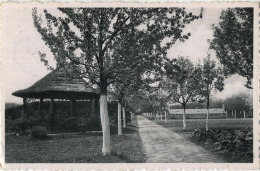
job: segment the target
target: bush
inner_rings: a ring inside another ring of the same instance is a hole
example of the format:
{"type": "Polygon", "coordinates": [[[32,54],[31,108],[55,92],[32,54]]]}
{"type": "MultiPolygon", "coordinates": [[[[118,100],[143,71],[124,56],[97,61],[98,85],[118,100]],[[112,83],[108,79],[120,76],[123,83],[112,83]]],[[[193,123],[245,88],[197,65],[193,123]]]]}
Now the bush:
{"type": "Polygon", "coordinates": [[[231,128],[222,129],[218,128],[214,129],[211,129],[208,131],[197,129],[193,132],[192,139],[193,137],[196,141],[205,142],[205,144],[214,144],[215,148],[215,150],[226,152],[233,152],[234,155],[245,155],[252,158],[253,154],[253,132],[252,128],[246,128],[238,130],[235,130],[231,128]]]}
{"type": "Polygon", "coordinates": [[[16,133],[23,134],[24,134],[24,132],[28,129],[28,125],[27,120],[26,118],[22,116],[22,117],[19,118],[14,121],[13,131],[16,133]]]}
{"type": "Polygon", "coordinates": [[[73,117],[68,117],[70,118],[66,118],[63,124],[64,129],[67,130],[73,131],[77,130],[79,126],[78,119],[79,118],[73,117]]]}
{"type": "Polygon", "coordinates": [[[47,138],[48,140],[47,131],[45,127],[38,126],[36,126],[32,128],[31,133],[31,137],[35,139],[46,140],[47,138]]]}

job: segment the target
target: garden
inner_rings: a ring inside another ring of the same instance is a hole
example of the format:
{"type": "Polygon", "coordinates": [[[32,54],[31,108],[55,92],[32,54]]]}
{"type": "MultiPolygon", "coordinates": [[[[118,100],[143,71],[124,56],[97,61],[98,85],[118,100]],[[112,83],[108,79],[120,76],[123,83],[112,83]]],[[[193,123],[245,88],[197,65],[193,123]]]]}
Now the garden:
{"type": "Polygon", "coordinates": [[[249,163],[253,162],[253,120],[248,118],[249,119],[210,119],[209,124],[210,129],[207,132],[205,129],[205,119],[187,119],[187,125],[186,129],[182,129],[182,120],[169,120],[165,122],[156,121],[156,123],[172,131],[177,133],[186,139],[202,147],[223,159],[228,163],[249,163]]]}
{"type": "Polygon", "coordinates": [[[18,136],[14,134],[6,134],[5,139],[5,159],[6,163],[138,163],[146,161],[146,157],[142,148],[142,143],[136,125],[136,118],[127,124],[127,128],[123,128],[123,135],[117,135],[117,126],[112,123],[110,127],[111,131],[111,140],[112,150],[111,155],[102,155],[101,151],[102,143],[102,131],[76,132],[67,132],[52,134],[46,134],[45,129],[36,131],[36,137],[33,130],[31,134],[27,135],[18,136]]]}

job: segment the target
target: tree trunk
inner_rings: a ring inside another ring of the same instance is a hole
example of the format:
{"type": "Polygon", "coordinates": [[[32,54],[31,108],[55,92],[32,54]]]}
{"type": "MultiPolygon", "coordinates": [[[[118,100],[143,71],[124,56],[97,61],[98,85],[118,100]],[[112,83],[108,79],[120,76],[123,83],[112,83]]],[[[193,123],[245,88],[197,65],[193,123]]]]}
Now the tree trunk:
{"type": "Polygon", "coordinates": [[[100,78],[101,83],[100,90],[100,115],[102,127],[103,135],[103,142],[102,151],[103,155],[107,155],[111,153],[110,138],[110,126],[108,113],[107,100],[107,80],[101,76],[100,78]]]}
{"type": "Polygon", "coordinates": [[[236,117],[236,109],[235,111],[235,119],[236,117]]]}
{"type": "Polygon", "coordinates": [[[244,118],[246,118],[246,114],[244,109],[243,112],[244,118]]]}
{"type": "Polygon", "coordinates": [[[186,111],[184,110],[186,110],[184,106],[183,111],[183,129],[186,129],[186,111]]]}
{"type": "Polygon", "coordinates": [[[159,110],[161,121],[162,123],[163,119],[162,109],[159,110]]]}
{"type": "Polygon", "coordinates": [[[126,128],[126,118],[125,107],[124,106],[122,107],[123,113],[123,128],[126,128]]]}
{"type": "Polygon", "coordinates": [[[131,111],[131,122],[133,119],[134,115],[131,111]]]}
{"type": "Polygon", "coordinates": [[[207,99],[207,109],[206,122],[206,131],[210,130],[209,129],[209,96],[207,99]]]}
{"type": "Polygon", "coordinates": [[[122,106],[121,108],[121,103],[122,102],[118,101],[118,135],[122,135],[122,128],[121,115],[121,110],[122,106]]]}
{"type": "Polygon", "coordinates": [[[167,112],[165,108],[164,112],[165,116],[165,122],[167,122],[167,112]]]}

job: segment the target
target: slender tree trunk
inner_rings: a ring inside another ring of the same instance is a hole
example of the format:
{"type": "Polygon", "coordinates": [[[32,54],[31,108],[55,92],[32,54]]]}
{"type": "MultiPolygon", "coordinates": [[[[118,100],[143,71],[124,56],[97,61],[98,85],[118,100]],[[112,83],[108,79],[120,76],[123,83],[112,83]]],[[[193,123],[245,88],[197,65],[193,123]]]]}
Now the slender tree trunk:
{"type": "Polygon", "coordinates": [[[246,114],[244,109],[243,112],[244,118],[246,118],[246,114]]]}
{"type": "Polygon", "coordinates": [[[167,112],[165,108],[164,112],[165,116],[165,122],[167,122],[167,112]]]}
{"type": "Polygon", "coordinates": [[[162,123],[163,119],[162,109],[159,110],[161,121],[162,123]]]}
{"type": "Polygon", "coordinates": [[[131,122],[133,119],[134,115],[131,111],[131,122]]]}
{"type": "Polygon", "coordinates": [[[122,135],[122,127],[121,114],[121,109],[122,109],[121,105],[121,101],[119,99],[118,104],[118,135],[122,135]]]}
{"type": "Polygon", "coordinates": [[[206,123],[206,131],[210,130],[209,129],[209,96],[207,99],[207,110],[206,123]]]}
{"type": "Polygon", "coordinates": [[[235,119],[236,117],[236,109],[235,111],[235,119]]]}
{"type": "Polygon", "coordinates": [[[101,80],[100,93],[100,112],[101,120],[103,135],[103,142],[102,151],[103,155],[107,155],[111,153],[110,138],[110,126],[108,113],[107,100],[107,80],[105,79],[101,77],[100,82],[101,80]]]}
{"type": "Polygon", "coordinates": [[[123,128],[126,128],[126,118],[125,107],[124,106],[122,107],[123,113],[123,128]]]}
{"type": "Polygon", "coordinates": [[[186,106],[184,104],[183,109],[183,129],[186,129],[186,108],[185,110],[186,106]]]}

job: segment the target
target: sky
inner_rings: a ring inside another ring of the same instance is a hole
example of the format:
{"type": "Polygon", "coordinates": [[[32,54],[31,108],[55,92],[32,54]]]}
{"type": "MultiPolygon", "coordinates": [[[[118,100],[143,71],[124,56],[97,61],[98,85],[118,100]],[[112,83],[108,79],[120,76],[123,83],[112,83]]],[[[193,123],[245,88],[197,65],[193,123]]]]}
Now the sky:
{"type": "MultiPolygon", "coordinates": [[[[40,35],[33,26],[31,7],[24,6],[17,8],[4,8],[2,11],[2,55],[3,85],[4,83],[3,92],[6,102],[22,103],[22,99],[11,95],[15,91],[27,88],[50,72],[39,59],[38,51],[46,53],[50,63],[54,63],[53,58],[48,48],[41,39],[40,35]]],[[[208,45],[207,39],[212,39],[213,37],[212,24],[218,24],[220,14],[223,9],[217,8],[205,8],[204,11],[203,18],[195,21],[185,27],[184,32],[191,32],[191,37],[184,42],[176,42],[168,52],[168,57],[172,59],[181,56],[187,56],[193,62],[198,62],[198,60],[202,60],[206,57],[208,51],[212,55],[212,59],[218,61],[213,50],[208,50],[209,43],[208,45]]],[[[216,94],[215,97],[220,98],[225,98],[237,93],[242,92],[252,93],[252,90],[247,89],[244,85],[247,80],[239,75],[235,75],[225,80],[225,86],[223,91],[216,94]]],[[[200,8],[194,9],[188,8],[187,11],[196,12],[197,14],[200,8]]]]}

